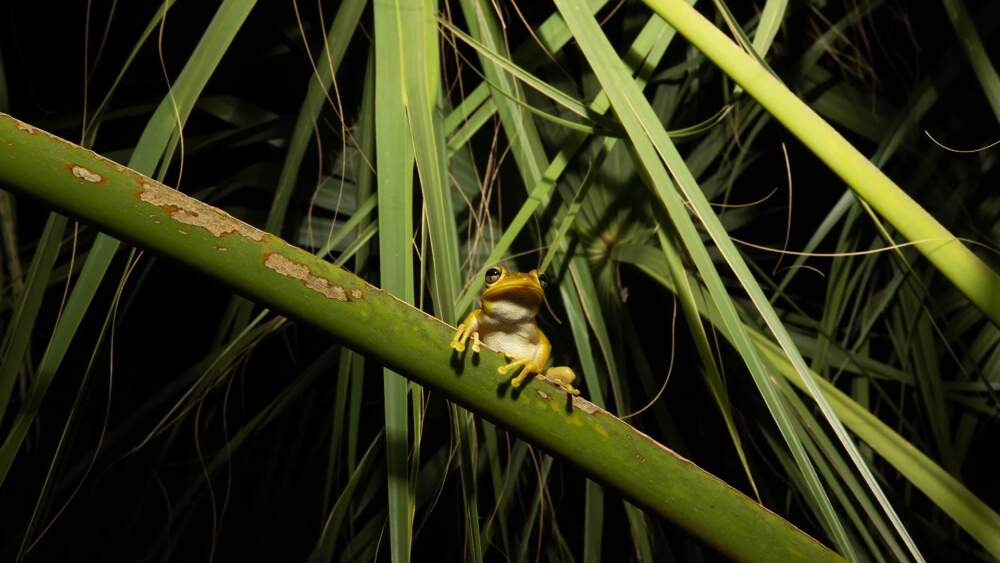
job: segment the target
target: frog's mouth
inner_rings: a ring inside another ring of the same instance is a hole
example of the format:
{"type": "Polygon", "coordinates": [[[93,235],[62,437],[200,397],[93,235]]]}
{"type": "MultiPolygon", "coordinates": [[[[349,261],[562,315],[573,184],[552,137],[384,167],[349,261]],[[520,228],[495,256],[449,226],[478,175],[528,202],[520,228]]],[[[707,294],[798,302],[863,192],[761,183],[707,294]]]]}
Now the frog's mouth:
{"type": "Polygon", "coordinates": [[[517,282],[507,282],[500,286],[489,288],[483,294],[485,300],[505,300],[517,302],[527,305],[536,305],[542,301],[543,297],[543,292],[537,285],[529,281],[517,282]]]}

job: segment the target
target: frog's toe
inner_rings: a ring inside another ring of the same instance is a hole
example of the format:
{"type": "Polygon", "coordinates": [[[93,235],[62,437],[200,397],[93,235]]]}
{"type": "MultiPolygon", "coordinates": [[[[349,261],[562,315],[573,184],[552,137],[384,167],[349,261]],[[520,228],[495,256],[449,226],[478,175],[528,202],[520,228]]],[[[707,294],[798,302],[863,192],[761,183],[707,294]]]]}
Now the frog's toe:
{"type": "Polygon", "coordinates": [[[511,380],[511,385],[515,388],[519,387],[524,380],[534,373],[537,373],[537,371],[533,369],[531,365],[526,364],[522,368],[520,372],[516,377],[511,380]]]}
{"type": "MultiPolygon", "coordinates": [[[[502,375],[506,374],[512,370],[520,368],[525,365],[528,361],[521,359],[515,359],[515,360],[505,364],[497,368],[497,372],[502,375]]],[[[509,358],[506,353],[504,355],[505,358],[509,358]]]]}

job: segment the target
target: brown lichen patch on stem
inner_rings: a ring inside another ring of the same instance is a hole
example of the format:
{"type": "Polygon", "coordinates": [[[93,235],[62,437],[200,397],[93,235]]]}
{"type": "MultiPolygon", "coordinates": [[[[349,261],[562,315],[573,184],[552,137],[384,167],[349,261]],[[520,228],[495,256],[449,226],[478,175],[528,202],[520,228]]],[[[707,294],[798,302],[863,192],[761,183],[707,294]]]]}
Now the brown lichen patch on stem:
{"type": "Polygon", "coordinates": [[[546,393],[542,390],[536,389],[535,391],[538,396],[544,400],[550,400],[551,397],[546,393]]]}
{"type": "Polygon", "coordinates": [[[574,396],[572,400],[573,406],[587,414],[594,414],[601,410],[598,406],[583,398],[579,396],[574,396]]]}
{"type": "Polygon", "coordinates": [[[74,177],[92,183],[101,183],[105,182],[105,178],[102,176],[84,167],[77,164],[70,163],[66,165],[74,177]]]}
{"type": "Polygon", "coordinates": [[[167,211],[171,218],[181,223],[202,228],[208,231],[215,237],[220,237],[231,234],[235,234],[254,241],[259,242],[263,240],[266,233],[233,217],[225,212],[189,197],[173,189],[158,183],[144,181],[138,194],[139,198],[143,201],[167,211]]]}
{"type": "MultiPolygon", "coordinates": [[[[21,121],[9,115],[4,114],[0,114],[0,118],[6,119],[11,121],[17,130],[32,135],[36,135],[41,134],[55,141],[64,145],[80,154],[85,155],[81,158],[91,158],[102,162],[113,167],[118,173],[125,173],[136,176],[141,176],[140,174],[122,165],[88,149],[85,149],[48,132],[21,121]]],[[[66,168],[71,169],[72,164],[66,168]]]]}
{"type": "Polygon", "coordinates": [[[363,298],[363,292],[359,289],[344,290],[345,288],[331,283],[328,279],[313,274],[307,265],[295,261],[283,255],[276,253],[268,253],[263,264],[270,269],[284,276],[298,280],[306,287],[328,298],[344,302],[363,298]]]}
{"type": "Polygon", "coordinates": [[[70,143],[48,132],[21,121],[9,115],[4,114],[0,114],[0,117],[2,117],[10,120],[18,131],[26,133],[30,135],[38,135],[40,134],[72,147],[77,147],[72,143],[70,143]]]}

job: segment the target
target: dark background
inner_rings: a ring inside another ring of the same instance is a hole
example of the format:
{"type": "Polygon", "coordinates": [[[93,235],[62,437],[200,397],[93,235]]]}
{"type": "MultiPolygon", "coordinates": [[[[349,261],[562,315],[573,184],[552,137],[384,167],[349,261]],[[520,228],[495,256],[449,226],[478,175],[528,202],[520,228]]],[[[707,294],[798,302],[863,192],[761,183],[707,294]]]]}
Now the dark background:
{"type": "MultiPolygon", "coordinates": [[[[142,275],[142,291],[120,311],[113,351],[104,345],[89,380],[83,374],[115,288],[109,283],[101,290],[43,406],[40,416],[0,493],[0,561],[16,554],[68,413],[81,388],[87,390],[40,522],[45,534],[27,558],[33,561],[237,560],[300,561],[312,549],[324,516],[319,504],[331,428],[324,416],[336,386],[335,377],[320,377],[290,415],[280,417],[240,449],[210,495],[200,479],[199,446],[210,456],[222,443],[220,420],[244,421],[260,410],[330,344],[328,337],[311,327],[294,324],[260,343],[230,383],[207,401],[203,412],[193,413],[141,448],[136,448],[168,406],[147,402],[167,385],[181,385],[209,348],[230,295],[226,289],[173,263],[146,255],[135,275],[142,275]],[[94,447],[103,436],[103,447],[95,460],[94,447]],[[225,503],[224,519],[214,521],[225,503]]],[[[948,26],[939,2],[887,2],[870,17],[864,59],[872,70],[856,79],[899,107],[919,83],[950,67],[958,73],[922,125],[946,145],[971,149],[997,140],[997,123],[948,26]]],[[[84,104],[86,3],[39,1],[0,4],[0,51],[10,93],[8,113],[77,142],[84,104]]],[[[259,2],[204,92],[206,96],[231,95],[282,116],[272,127],[290,132],[311,70],[290,2],[259,2]]],[[[673,378],[664,399],[678,426],[676,435],[664,437],[649,419],[637,418],[636,424],[741,490],[751,492],[721,423],[694,368],[698,361],[681,330],[673,378]]],[[[272,165],[219,203],[240,210],[242,218],[262,225],[284,148],[262,142],[186,155],[181,188],[190,194],[225,181],[253,161],[272,165]]],[[[166,88],[155,38],[141,50],[111,104],[133,115],[107,121],[93,148],[124,161],[166,88]]],[[[830,172],[776,124],[765,131],[763,143],[787,142],[799,184],[790,248],[800,248],[844,188],[830,172]]],[[[446,486],[433,512],[417,511],[414,560],[462,560],[461,492],[456,479],[446,486]]],[[[157,2],[119,2],[99,64],[92,65],[86,104],[91,110],[103,97],[157,2]]],[[[666,365],[669,351],[662,344],[670,313],[668,297],[642,275],[625,267],[621,273],[645,348],[666,365]]],[[[969,200],[951,202],[945,172],[939,183],[912,194],[954,232],[994,243],[995,213],[978,208],[969,200]]],[[[163,65],[175,79],[218,3],[181,0],[169,13],[163,35],[163,65]]],[[[823,535],[797,501],[785,499],[784,471],[767,463],[768,449],[750,429],[744,447],[756,453],[753,465],[764,499],[809,533],[823,535]]],[[[570,545],[580,545],[583,478],[575,469],[558,461],[551,482],[552,499],[570,545]]],[[[368,13],[338,74],[346,108],[356,112],[371,26],[368,13]]],[[[780,74],[813,36],[787,32],[817,25],[811,9],[794,5],[770,61],[780,74]]],[[[626,557],[628,526],[614,492],[606,493],[604,556],[611,561],[626,557]]],[[[949,542],[938,536],[936,520],[916,517],[907,522],[929,560],[957,560],[949,542]]],[[[1000,498],[995,462],[963,466],[962,482],[994,508],[1000,498]]],[[[784,210],[779,206],[735,236],[779,247],[784,234],[784,210]]],[[[17,197],[18,236],[24,245],[34,245],[48,211],[42,205],[17,197]]],[[[730,377],[738,418],[758,419],[767,415],[749,378],[730,377]]],[[[431,396],[424,450],[431,453],[450,439],[444,403],[431,396]]],[[[380,379],[372,367],[363,435],[373,436],[382,425],[380,379]]],[[[108,0],[91,3],[88,51],[93,62],[110,7],[108,0]]],[[[672,544],[656,546],[682,561],[696,557],[670,524],[650,519],[672,544]]],[[[793,290],[807,306],[820,307],[824,289],[802,275],[793,290]]],[[[314,55],[324,28],[312,4],[300,6],[314,55]]],[[[226,124],[196,109],[185,131],[190,135],[218,130],[226,124]]],[[[780,152],[760,158],[761,196],[771,190],[765,179],[785,168],[780,152]]],[[[53,326],[61,283],[51,289],[38,326],[53,326]]],[[[553,8],[548,2],[519,4],[529,22],[540,22],[553,8]]],[[[996,25],[978,20],[991,53],[998,53],[996,25]]],[[[886,172],[901,173],[919,154],[895,159],[886,172]]],[[[742,22],[754,12],[749,2],[730,3],[742,22]]],[[[510,27],[511,45],[529,38],[520,25],[510,27]]],[[[325,115],[323,135],[335,135],[335,116],[325,115]]],[[[821,12],[832,20],[843,10],[831,1],[821,12]]],[[[750,253],[765,268],[773,267],[774,257],[750,253]]],[[[863,139],[851,138],[868,155],[875,149],[863,139]]],[[[981,443],[997,443],[995,423],[981,443]]],[[[110,271],[121,272],[126,260],[123,252],[110,271]]],[[[91,240],[94,230],[81,225],[81,240],[91,240]]],[[[969,2],[969,10],[980,13],[987,2],[969,2]]],[[[627,1],[622,13],[645,9],[627,1]]],[[[325,3],[327,23],[337,6],[325,3]]],[[[542,327],[563,332],[549,318],[542,327]]],[[[983,186],[995,191],[996,173],[983,186]]],[[[617,20],[607,25],[613,38],[617,20]]],[[[0,425],[9,429],[11,413],[0,425]]],[[[378,559],[388,560],[387,546],[378,559]]]]}

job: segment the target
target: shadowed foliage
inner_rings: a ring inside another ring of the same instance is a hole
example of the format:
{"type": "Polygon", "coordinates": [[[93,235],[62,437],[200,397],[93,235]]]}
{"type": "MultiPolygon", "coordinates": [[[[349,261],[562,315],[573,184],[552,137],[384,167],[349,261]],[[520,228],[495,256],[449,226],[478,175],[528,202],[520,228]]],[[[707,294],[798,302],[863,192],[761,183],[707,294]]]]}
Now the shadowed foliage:
{"type": "Polygon", "coordinates": [[[0,560],[217,560],[686,561],[832,557],[808,535],[850,560],[980,561],[1000,558],[1000,492],[994,455],[1000,387],[998,151],[1000,81],[990,54],[1000,52],[1000,7],[988,2],[845,0],[731,2],[560,0],[550,3],[422,0],[259,3],[251,0],[136,2],[73,2],[55,19],[51,7],[18,2],[0,7],[0,111],[11,115],[0,141],[0,274],[0,560]],[[517,395],[496,372],[496,355],[450,357],[449,329],[387,296],[360,319],[332,308],[374,285],[452,325],[475,305],[487,267],[501,262],[514,270],[544,270],[550,280],[538,324],[553,343],[553,363],[573,367],[587,403],[551,409],[563,392],[535,378],[517,395]],[[44,135],[56,134],[256,226],[230,235],[227,216],[147,186],[157,185],[44,135]],[[591,403],[616,415],[593,427],[580,421],[591,403]],[[630,449],[638,430],[684,458],[644,441],[630,449]]]}

